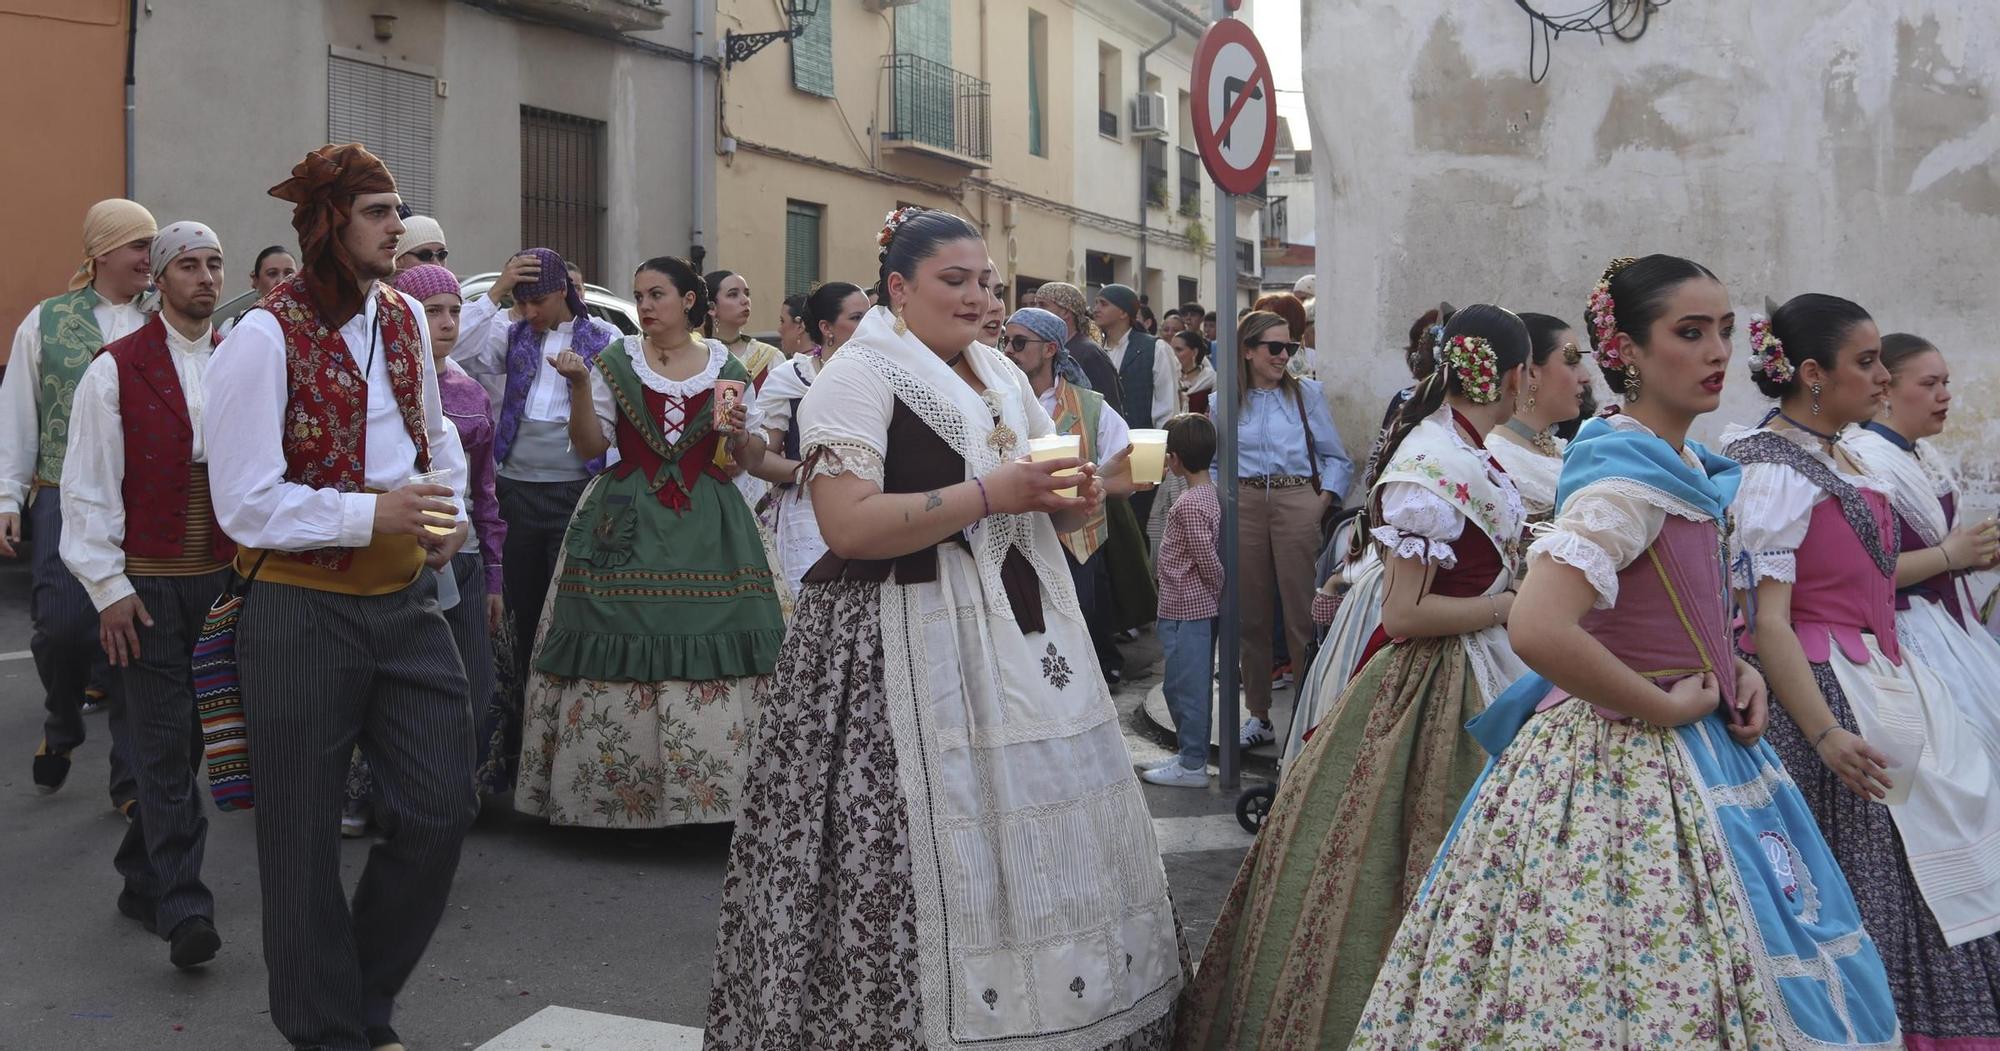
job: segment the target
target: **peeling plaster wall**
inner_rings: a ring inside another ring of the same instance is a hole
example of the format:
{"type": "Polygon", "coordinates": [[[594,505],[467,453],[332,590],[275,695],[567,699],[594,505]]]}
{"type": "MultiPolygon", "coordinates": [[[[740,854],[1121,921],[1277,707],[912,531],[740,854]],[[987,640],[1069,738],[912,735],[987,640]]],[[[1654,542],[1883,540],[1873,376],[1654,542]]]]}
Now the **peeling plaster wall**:
{"type": "MultiPolygon", "coordinates": [[[[1764,300],[1813,290],[1855,298],[1889,331],[1916,331],[1942,346],[1954,367],[1955,412],[1943,438],[1976,490],[1999,491],[2000,427],[2000,355],[1994,337],[2000,249],[2000,112],[2000,18],[1973,0],[1686,2],[1663,7],[1635,44],[1567,35],[1557,43],[1543,84],[1527,79],[1528,21],[1513,4],[1431,0],[1310,0],[1304,5],[1306,90],[1315,147],[1321,343],[1345,358],[1328,387],[1349,448],[1366,450],[1387,399],[1407,381],[1400,352],[1410,321],[1427,303],[1487,301],[1579,319],[1588,289],[1610,257],[1661,251],[1693,257],[1720,274],[1743,319],[1764,300]]],[[[1697,437],[1712,437],[1727,421],[1753,422],[1766,406],[1744,373],[1741,335],[1722,410],[1698,424],[1697,437]]]]}

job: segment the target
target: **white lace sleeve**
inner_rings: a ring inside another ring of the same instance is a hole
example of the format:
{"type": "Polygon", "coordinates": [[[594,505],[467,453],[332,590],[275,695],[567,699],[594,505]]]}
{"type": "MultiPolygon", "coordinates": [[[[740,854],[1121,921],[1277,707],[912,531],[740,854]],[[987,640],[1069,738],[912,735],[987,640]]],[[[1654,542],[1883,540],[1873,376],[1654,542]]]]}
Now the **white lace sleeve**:
{"type": "Polygon", "coordinates": [[[878,485],[883,482],[887,432],[894,411],[895,397],[885,378],[857,360],[837,358],[826,364],[797,408],[801,433],[800,454],[815,463],[809,477],[852,473],[878,485]]]}
{"type": "Polygon", "coordinates": [[[1732,586],[1751,588],[1754,580],[1771,579],[1790,583],[1796,581],[1795,551],[1804,540],[1813,508],[1825,494],[1795,469],[1775,464],[1753,463],[1744,465],[1741,485],[1731,509],[1735,524],[1730,540],[1731,576],[1732,586]]]}
{"type": "Polygon", "coordinates": [[[1449,569],[1456,565],[1456,555],[1449,544],[1463,533],[1465,518],[1452,504],[1415,482],[1393,481],[1383,485],[1381,496],[1381,523],[1370,530],[1370,536],[1385,547],[1390,557],[1410,558],[1449,569]]]}
{"type": "Polygon", "coordinates": [[[1530,561],[1543,557],[1580,570],[1598,595],[1594,605],[1601,610],[1615,606],[1619,591],[1618,574],[1644,554],[1662,529],[1667,511],[1630,493],[1617,491],[1614,487],[1593,485],[1578,492],[1529,550],[1530,561]]]}

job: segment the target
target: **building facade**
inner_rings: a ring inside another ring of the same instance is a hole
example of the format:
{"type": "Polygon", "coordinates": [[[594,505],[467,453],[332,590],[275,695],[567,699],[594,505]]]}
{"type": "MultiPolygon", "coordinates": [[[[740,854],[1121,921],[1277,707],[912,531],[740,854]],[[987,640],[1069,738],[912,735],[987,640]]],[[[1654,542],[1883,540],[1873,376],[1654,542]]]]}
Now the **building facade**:
{"type": "MultiPolygon", "coordinates": [[[[1094,288],[1116,280],[1139,287],[1158,310],[1191,297],[1214,303],[1210,191],[1194,154],[1185,94],[1194,44],[1208,22],[1190,8],[1163,0],[1027,0],[1011,4],[822,0],[803,36],[730,66],[723,74],[717,183],[719,242],[713,265],[744,273],[752,289],[758,328],[774,327],[781,296],[834,279],[870,286],[879,276],[877,233],[885,214],[904,203],[945,208],[966,216],[987,238],[1009,304],[1044,281],[1063,280],[1094,288]],[[1180,108],[1148,108],[1144,132],[1130,126],[1141,78],[1138,57],[1163,37],[1167,44],[1146,57],[1145,84],[1180,108]]],[[[766,32],[779,24],[769,0],[722,0],[718,22],[727,32],[766,32]]],[[[1243,226],[1255,260],[1255,209],[1245,205],[1243,226]]]]}
{"type": "Polygon", "coordinates": [[[129,0],[0,0],[0,93],[23,102],[8,119],[28,134],[14,136],[16,146],[0,153],[0,224],[15,247],[0,264],[0,365],[6,361],[14,328],[36,303],[64,290],[80,259],[82,218],[90,205],[107,197],[127,195],[124,87],[128,34],[129,0]]]}

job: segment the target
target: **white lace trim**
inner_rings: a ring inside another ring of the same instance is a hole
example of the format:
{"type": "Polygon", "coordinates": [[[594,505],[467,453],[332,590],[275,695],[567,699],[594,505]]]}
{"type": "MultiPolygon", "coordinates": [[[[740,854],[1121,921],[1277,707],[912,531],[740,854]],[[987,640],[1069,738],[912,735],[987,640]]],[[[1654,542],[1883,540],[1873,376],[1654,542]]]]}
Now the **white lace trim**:
{"type": "Polygon", "coordinates": [[[1373,528],[1369,536],[1386,547],[1388,557],[1412,559],[1444,569],[1454,568],[1457,563],[1455,553],[1448,542],[1437,540],[1386,525],[1373,528]]]}
{"type": "Polygon", "coordinates": [[[803,450],[802,454],[809,458],[814,451],[825,450],[814,463],[806,481],[816,478],[852,474],[879,487],[885,481],[885,465],[882,455],[875,450],[859,443],[847,441],[827,441],[810,449],[803,450]]]}
{"type": "Polygon", "coordinates": [[[1537,539],[1528,551],[1531,562],[1539,556],[1546,556],[1555,562],[1569,566],[1583,572],[1587,581],[1599,596],[1594,603],[1596,610],[1615,607],[1619,593],[1618,570],[1611,555],[1599,544],[1579,534],[1563,530],[1554,530],[1537,539]]]}
{"type": "MultiPolygon", "coordinates": [[[[921,380],[892,357],[868,344],[851,341],[841,349],[842,356],[870,369],[884,380],[892,393],[965,461],[968,478],[986,474],[1020,451],[1028,438],[1025,407],[996,385],[1009,375],[1021,376],[1012,362],[986,346],[977,343],[965,352],[983,379],[992,378],[982,404],[1001,411],[1001,422],[1016,435],[1015,445],[1003,456],[986,441],[994,426],[991,420],[969,421],[959,402],[921,380]]],[[[999,572],[1009,548],[1021,551],[1038,574],[1047,604],[1065,615],[1082,617],[1066,563],[1049,561],[1037,539],[1037,524],[1048,528],[1051,542],[1055,536],[1045,516],[992,514],[970,533],[982,581],[1000,614],[1012,617],[999,572]]],[[[1025,380],[1014,387],[1015,392],[1026,391],[1025,380]]]]}
{"type": "Polygon", "coordinates": [[[626,336],[627,351],[636,377],[646,387],[656,393],[672,397],[689,398],[713,388],[723,365],[730,355],[728,349],[718,341],[706,340],[710,352],[708,361],[702,372],[686,380],[677,381],[666,378],[653,369],[646,355],[642,336],[626,336]]]}
{"type": "Polygon", "coordinates": [[[1732,587],[1747,588],[1753,587],[1753,580],[1773,580],[1789,583],[1796,583],[1796,560],[1794,551],[1768,551],[1764,552],[1746,552],[1748,564],[1747,569],[1741,564],[1733,564],[1731,570],[1732,587]]]}

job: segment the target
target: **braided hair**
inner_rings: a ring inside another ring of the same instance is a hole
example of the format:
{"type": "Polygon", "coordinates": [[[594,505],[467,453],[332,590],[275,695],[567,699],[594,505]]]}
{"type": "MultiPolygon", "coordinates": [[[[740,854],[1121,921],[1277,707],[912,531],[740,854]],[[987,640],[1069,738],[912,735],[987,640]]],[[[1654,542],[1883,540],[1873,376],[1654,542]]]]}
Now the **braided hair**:
{"type": "Polygon", "coordinates": [[[982,240],[980,233],[961,217],[946,211],[911,207],[894,213],[881,238],[880,265],[876,292],[878,305],[890,307],[889,278],[891,274],[901,274],[907,280],[913,279],[920,264],[935,255],[944,244],[967,239],[982,240]]]}

